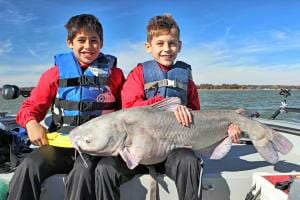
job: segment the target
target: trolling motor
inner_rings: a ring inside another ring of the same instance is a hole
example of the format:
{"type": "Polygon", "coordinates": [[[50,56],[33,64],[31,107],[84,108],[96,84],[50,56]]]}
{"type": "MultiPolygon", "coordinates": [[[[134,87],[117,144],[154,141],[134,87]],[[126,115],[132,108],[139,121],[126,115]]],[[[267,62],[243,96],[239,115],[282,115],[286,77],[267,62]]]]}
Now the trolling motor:
{"type": "Polygon", "coordinates": [[[283,101],[282,99],[281,105],[273,114],[271,117],[271,119],[274,119],[281,113],[293,112],[300,113],[300,108],[296,108],[288,107],[287,101],[287,97],[291,95],[291,89],[281,89],[281,92],[280,90],[279,95],[283,96],[283,101]]]}
{"type": "MultiPolygon", "coordinates": [[[[0,87],[0,95],[4,98],[2,99],[10,100],[18,98],[20,95],[24,97],[28,97],[29,96],[31,91],[34,88],[27,87],[29,88],[19,88],[18,86],[14,85],[10,85],[6,84],[8,85],[3,85],[2,90],[0,87]]],[[[0,123],[4,125],[4,127],[0,126],[0,129],[9,130],[13,129],[13,128],[17,127],[15,120],[15,116],[7,115],[9,113],[0,111],[0,123]]]]}
{"type": "Polygon", "coordinates": [[[17,98],[21,95],[21,96],[26,97],[30,96],[31,90],[33,89],[32,87],[26,88],[19,88],[18,86],[14,85],[10,85],[6,84],[8,85],[3,85],[2,89],[1,94],[3,98],[8,100],[12,99],[16,99],[17,98]]]}

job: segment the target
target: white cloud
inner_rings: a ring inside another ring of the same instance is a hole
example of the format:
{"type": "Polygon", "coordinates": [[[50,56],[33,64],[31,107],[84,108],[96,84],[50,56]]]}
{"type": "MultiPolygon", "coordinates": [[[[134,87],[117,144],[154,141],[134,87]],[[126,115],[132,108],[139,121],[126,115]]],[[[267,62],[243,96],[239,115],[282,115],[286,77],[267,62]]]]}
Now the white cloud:
{"type": "Polygon", "coordinates": [[[0,24],[7,23],[16,25],[26,23],[37,19],[37,16],[36,16],[31,13],[26,13],[22,10],[20,9],[12,3],[11,2],[2,0],[1,2],[0,0],[0,5],[2,9],[1,8],[0,17],[1,19],[0,24]]]}
{"type": "Polygon", "coordinates": [[[274,37],[279,40],[284,40],[288,38],[288,36],[286,32],[282,31],[274,31],[273,34],[274,37]]]}
{"type": "MultiPolygon", "coordinates": [[[[219,42],[210,43],[199,45],[195,45],[194,48],[183,48],[182,52],[178,55],[178,59],[186,62],[192,65],[193,73],[193,77],[196,84],[207,83],[218,84],[227,83],[250,84],[272,84],[295,85],[300,85],[300,81],[299,77],[300,71],[300,63],[288,64],[282,62],[271,66],[266,63],[262,63],[253,53],[241,52],[242,47],[232,48],[224,42],[219,41],[219,42]]],[[[35,86],[42,72],[49,68],[49,66],[33,65],[35,66],[25,66],[21,69],[7,66],[0,66],[0,86],[7,83],[25,86],[35,86]]],[[[127,42],[122,44],[119,44],[117,49],[110,49],[104,52],[109,52],[113,55],[117,56],[118,60],[118,66],[123,69],[126,76],[138,63],[152,59],[150,55],[144,50],[144,42],[132,43],[127,42]]],[[[34,54],[34,51],[30,53],[34,54]]]]}
{"type": "Polygon", "coordinates": [[[300,34],[299,30],[287,31],[289,30],[281,30],[277,29],[279,30],[271,30],[263,31],[258,33],[254,33],[251,37],[240,40],[239,43],[235,44],[236,45],[235,52],[239,52],[240,54],[261,53],[265,53],[282,52],[288,50],[300,49],[300,34]]]}
{"type": "Polygon", "coordinates": [[[204,66],[197,68],[194,67],[193,74],[194,79],[197,84],[206,83],[218,84],[227,83],[234,84],[232,83],[245,84],[283,85],[300,85],[299,75],[300,73],[300,64],[297,68],[289,67],[290,66],[278,67],[277,69],[273,69],[261,66],[249,65],[250,66],[229,67],[231,66],[223,67],[218,67],[204,66]]]}
{"type": "Polygon", "coordinates": [[[49,68],[49,66],[33,65],[25,65],[21,67],[23,68],[11,66],[0,66],[0,87],[5,84],[12,84],[20,86],[25,87],[35,86],[37,83],[41,75],[45,70],[49,68]]]}
{"type": "MultiPolygon", "coordinates": [[[[234,52],[234,50],[226,49],[222,50],[219,46],[224,47],[221,43],[216,43],[212,44],[200,45],[194,48],[185,49],[179,54],[178,59],[186,62],[192,65],[193,73],[193,77],[196,84],[207,83],[218,84],[227,83],[250,84],[269,84],[300,85],[300,81],[299,77],[300,71],[300,63],[291,65],[278,63],[280,64],[270,66],[264,63],[259,63],[259,61],[254,55],[250,56],[246,53],[234,52]]],[[[118,65],[123,69],[126,74],[140,62],[152,59],[143,48],[143,42],[131,44],[131,43],[122,44],[120,50],[111,52],[118,57],[118,65]]]]}
{"type": "Polygon", "coordinates": [[[7,39],[3,41],[0,41],[0,56],[4,55],[10,52],[11,52],[12,48],[12,44],[10,40],[11,39],[7,39]]]}
{"type": "Polygon", "coordinates": [[[35,51],[30,48],[28,48],[28,51],[32,56],[37,57],[38,57],[38,55],[35,51]]]}
{"type": "Polygon", "coordinates": [[[271,84],[296,85],[300,85],[300,81],[299,77],[300,71],[300,63],[292,64],[287,64],[279,63],[271,66],[267,63],[263,63],[253,53],[249,54],[241,51],[232,49],[216,50],[223,48],[217,46],[207,48],[201,47],[202,48],[188,49],[183,51],[179,58],[188,62],[192,65],[193,73],[193,77],[196,84],[207,83],[218,84],[227,83],[250,84],[271,84]]]}
{"type": "Polygon", "coordinates": [[[148,53],[144,50],[144,42],[140,42],[138,43],[124,43],[119,45],[118,48],[119,49],[112,50],[111,53],[117,57],[118,61],[118,65],[123,71],[126,76],[136,65],[137,67],[137,64],[145,61],[151,59],[151,58],[148,53]]]}

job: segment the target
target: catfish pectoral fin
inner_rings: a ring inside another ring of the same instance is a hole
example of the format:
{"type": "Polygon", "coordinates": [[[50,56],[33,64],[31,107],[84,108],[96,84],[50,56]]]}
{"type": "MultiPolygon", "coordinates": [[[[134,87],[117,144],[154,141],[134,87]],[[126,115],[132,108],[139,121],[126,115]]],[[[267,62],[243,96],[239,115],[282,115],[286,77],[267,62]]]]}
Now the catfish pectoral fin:
{"type": "Polygon", "coordinates": [[[232,141],[230,137],[226,137],[213,151],[210,157],[210,159],[222,159],[230,150],[232,145],[232,141]]]}
{"type": "Polygon", "coordinates": [[[230,150],[232,145],[232,141],[230,137],[226,137],[226,138],[217,143],[214,144],[206,148],[200,150],[196,150],[197,154],[202,155],[209,158],[214,160],[221,159],[225,156],[227,155],[230,150]]]}
{"type": "Polygon", "coordinates": [[[119,153],[122,158],[126,164],[129,169],[134,169],[138,164],[139,166],[139,164],[141,160],[142,159],[135,156],[135,155],[130,153],[126,147],[121,150],[119,150],[119,153]]]}

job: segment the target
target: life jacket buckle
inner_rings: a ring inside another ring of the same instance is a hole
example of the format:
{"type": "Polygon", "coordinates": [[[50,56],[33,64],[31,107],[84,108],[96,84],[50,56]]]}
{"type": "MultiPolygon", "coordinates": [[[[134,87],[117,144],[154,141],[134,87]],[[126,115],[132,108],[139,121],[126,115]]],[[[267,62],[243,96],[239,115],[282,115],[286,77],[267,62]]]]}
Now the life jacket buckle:
{"type": "Polygon", "coordinates": [[[81,76],[79,80],[80,85],[87,85],[88,79],[86,76],[81,76]]]}
{"type": "Polygon", "coordinates": [[[83,112],[85,109],[86,108],[84,102],[79,102],[78,110],[81,112],[83,112]]]}
{"type": "Polygon", "coordinates": [[[160,85],[159,83],[160,88],[161,86],[170,87],[177,87],[177,81],[176,80],[164,79],[163,79],[161,83],[160,85]]]}

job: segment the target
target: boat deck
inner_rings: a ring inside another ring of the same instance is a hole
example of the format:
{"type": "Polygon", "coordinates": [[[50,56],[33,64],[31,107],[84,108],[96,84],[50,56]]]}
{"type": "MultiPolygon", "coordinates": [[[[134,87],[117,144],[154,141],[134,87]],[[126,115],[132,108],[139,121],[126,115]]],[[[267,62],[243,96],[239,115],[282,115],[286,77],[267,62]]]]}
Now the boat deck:
{"type": "MultiPolygon", "coordinates": [[[[238,200],[245,199],[246,195],[249,191],[253,183],[252,177],[254,173],[258,172],[281,173],[300,172],[300,137],[296,134],[289,134],[280,132],[292,141],[294,145],[293,151],[286,155],[280,155],[280,160],[276,165],[272,165],[267,162],[260,156],[252,145],[238,144],[232,146],[232,150],[222,160],[213,160],[205,159],[204,162],[203,187],[203,200],[238,200]]],[[[144,175],[140,176],[137,176],[127,183],[121,186],[121,200],[144,199],[150,200],[149,187],[150,189],[150,179],[149,175],[144,175]]],[[[160,200],[166,200],[170,199],[174,200],[178,199],[176,188],[174,182],[164,175],[158,177],[159,183],[160,200]]],[[[12,174],[0,174],[0,178],[8,182],[12,174]]],[[[52,192],[56,193],[55,188],[52,192]]]]}

